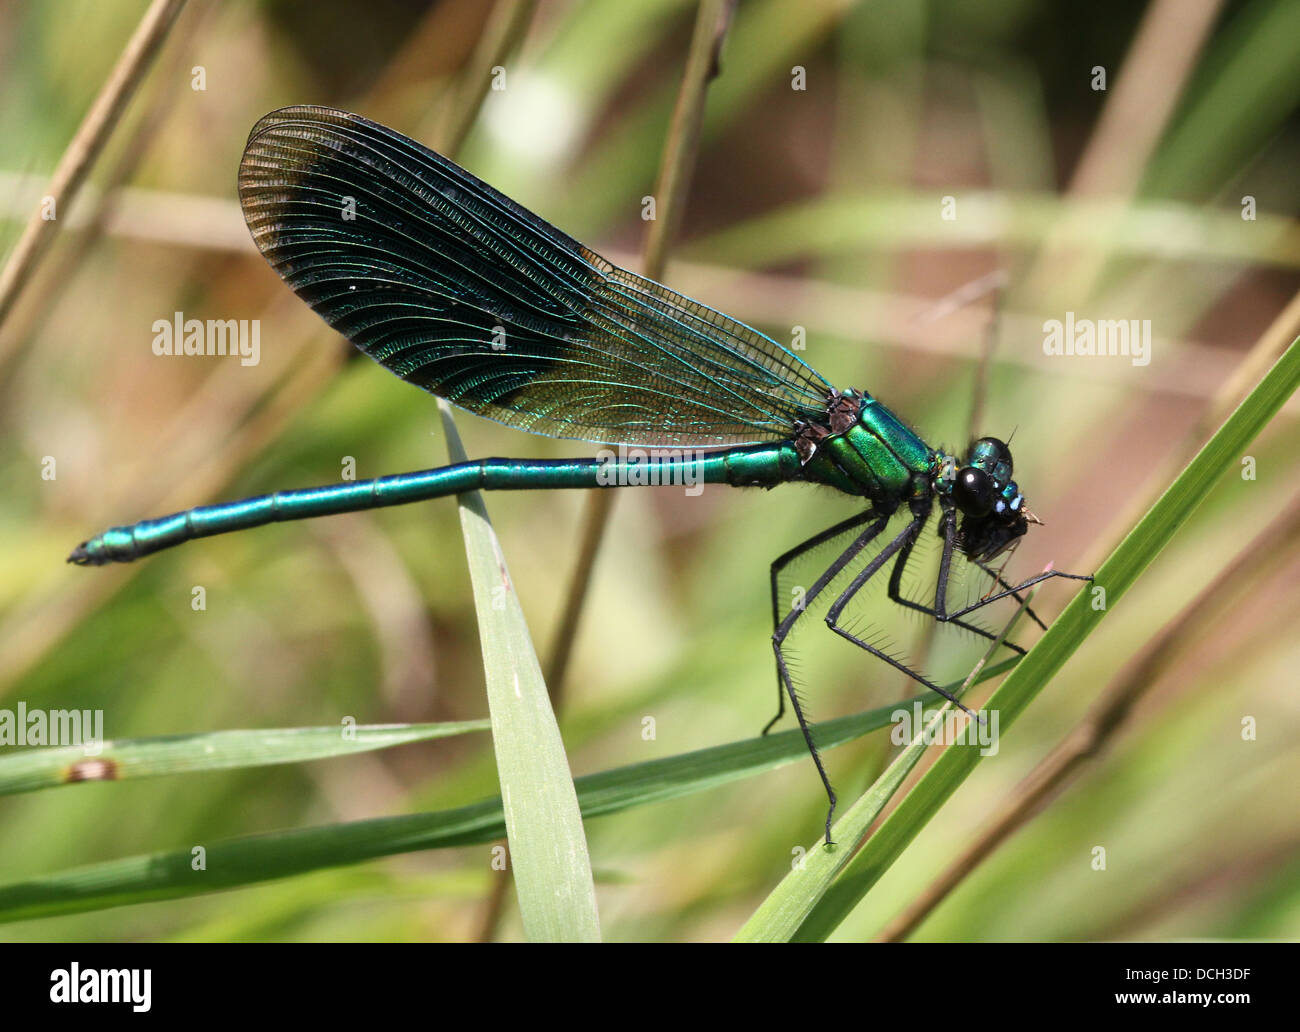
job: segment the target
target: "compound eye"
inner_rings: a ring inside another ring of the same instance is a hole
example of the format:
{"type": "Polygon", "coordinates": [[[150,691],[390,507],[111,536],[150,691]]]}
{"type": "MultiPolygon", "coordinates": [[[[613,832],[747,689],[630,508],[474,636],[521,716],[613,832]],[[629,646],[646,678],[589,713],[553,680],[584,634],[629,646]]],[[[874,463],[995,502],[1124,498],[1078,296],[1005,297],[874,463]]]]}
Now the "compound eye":
{"type": "Polygon", "coordinates": [[[1013,465],[1011,452],[1008,445],[1000,439],[989,437],[979,439],[978,445],[982,445],[983,449],[995,456],[998,461],[1006,464],[1010,469],[1013,465]]]}
{"type": "Polygon", "coordinates": [[[993,509],[996,499],[996,494],[991,477],[982,470],[972,467],[965,467],[959,471],[953,485],[952,496],[958,508],[965,514],[977,518],[987,516],[993,509]]]}

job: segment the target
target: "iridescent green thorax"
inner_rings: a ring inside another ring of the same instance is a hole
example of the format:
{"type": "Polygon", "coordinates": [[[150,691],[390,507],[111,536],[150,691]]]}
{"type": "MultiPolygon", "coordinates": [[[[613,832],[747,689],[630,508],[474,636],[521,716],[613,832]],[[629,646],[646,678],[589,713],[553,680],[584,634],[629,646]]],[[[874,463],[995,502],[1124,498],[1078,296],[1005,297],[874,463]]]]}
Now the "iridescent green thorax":
{"type": "Polygon", "coordinates": [[[851,390],[830,393],[825,421],[811,421],[798,425],[795,444],[803,464],[802,479],[825,483],[847,493],[864,496],[878,502],[896,504],[929,491],[938,455],[887,407],[866,393],[851,390]]]}

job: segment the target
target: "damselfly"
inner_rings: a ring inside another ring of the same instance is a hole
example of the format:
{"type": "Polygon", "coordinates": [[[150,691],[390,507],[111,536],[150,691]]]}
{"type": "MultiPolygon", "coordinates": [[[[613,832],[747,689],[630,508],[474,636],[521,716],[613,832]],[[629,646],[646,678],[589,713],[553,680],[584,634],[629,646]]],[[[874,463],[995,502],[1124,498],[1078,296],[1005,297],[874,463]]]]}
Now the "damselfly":
{"type": "Polygon", "coordinates": [[[239,193],[246,221],[261,252],[286,283],[335,329],[397,376],[478,415],[533,433],[610,445],[660,445],[663,453],[563,460],[486,459],[364,481],[282,492],[187,511],[106,531],[75,548],[68,561],[88,565],[130,561],[191,539],[282,521],[396,505],[475,490],[570,488],[685,482],[768,488],[788,482],[821,483],[862,501],[864,509],[786,552],[772,564],[774,646],[781,716],[787,695],[830,800],[827,840],[836,799],[790,674],[783,644],[810,604],[867,553],[871,558],[833,598],[825,619],[834,632],[960,706],[947,691],[841,624],[841,613],[867,582],[889,564],[889,597],[897,604],[990,638],[991,633],[965,620],[972,612],[1050,577],[1085,578],[1052,570],[1012,586],[992,566],[1036,521],[1014,479],[1011,450],[998,438],[982,437],[961,457],[930,446],[866,390],[838,390],[774,339],[661,285],[617,267],[448,160],[388,128],[347,112],[303,105],[274,111],[253,127],[239,169],[239,193]],[[942,549],[932,604],[904,596],[901,577],[937,502],[942,549]],[[793,607],[782,607],[777,596],[777,576],[790,562],[844,535],[849,542],[793,607]],[[995,586],[976,601],[950,610],[946,600],[954,556],[981,568],[995,586]],[[883,547],[868,548],[905,506],[907,522],[883,547]]]}

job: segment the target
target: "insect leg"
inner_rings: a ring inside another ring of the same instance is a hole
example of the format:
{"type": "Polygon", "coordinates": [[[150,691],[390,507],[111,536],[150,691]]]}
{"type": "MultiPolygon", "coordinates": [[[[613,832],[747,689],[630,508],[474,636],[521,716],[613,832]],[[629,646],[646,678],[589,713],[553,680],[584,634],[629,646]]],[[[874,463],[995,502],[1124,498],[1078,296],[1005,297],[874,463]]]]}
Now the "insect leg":
{"type": "MultiPolygon", "coordinates": [[[[907,542],[900,551],[893,567],[889,584],[888,597],[900,606],[920,612],[937,619],[938,614],[935,608],[907,598],[902,595],[901,581],[906,565],[910,558],[914,545],[919,538],[919,534],[907,542]]],[[[958,619],[950,619],[946,621],[973,632],[991,641],[997,639],[997,635],[983,628],[958,619]]],[[[1027,651],[1012,641],[1004,641],[1007,647],[1022,655],[1027,651]]],[[[994,571],[985,570],[992,575],[994,571]]]]}
{"type": "MultiPolygon", "coordinates": [[[[860,514],[840,522],[813,536],[787,551],[772,562],[770,569],[771,595],[774,633],[780,628],[783,617],[779,595],[779,575],[787,565],[802,555],[844,532],[867,522],[878,514],[869,509],[860,514]]],[[[785,690],[778,661],[777,675],[778,697],[778,709],[776,715],[763,727],[762,734],[766,735],[784,714],[785,690]]],[[[805,594],[804,605],[808,601],[805,594]]]]}
{"type": "MultiPolygon", "coordinates": [[[[803,736],[828,796],[829,806],[826,823],[826,842],[830,844],[830,825],[836,802],[836,797],[812,736],[810,725],[806,717],[791,678],[782,648],[783,643],[793,627],[806,609],[806,605],[789,612],[775,629],[772,640],[779,679],[789,698],[803,736]]],[[[872,512],[873,520],[853,542],[819,577],[805,596],[805,603],[813,601],[820,593],[887,525],[891,515],[872,512]]]]}

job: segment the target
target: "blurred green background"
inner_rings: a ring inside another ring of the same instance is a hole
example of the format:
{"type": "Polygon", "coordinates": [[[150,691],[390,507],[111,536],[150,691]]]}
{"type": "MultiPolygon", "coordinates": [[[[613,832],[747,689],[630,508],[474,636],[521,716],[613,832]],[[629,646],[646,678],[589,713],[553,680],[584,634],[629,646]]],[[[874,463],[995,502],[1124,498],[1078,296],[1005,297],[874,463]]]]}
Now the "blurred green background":
{"type": "MultiPolygon", "coordinates": [[[[941,300],[992,270],[1008,273],[979,431],[1014,440],[1018,480],[1046,525],[1027,536],[1012,571],[1091,570],[1126,529],[1221,387],[1299,290],[1300,5],[1284,1],[1061,4],[1029,0],[747,0],[738,6],[708,98],[699,157],[666,282],[787,342],[804,326],[807,360],[834,384],[870,389],[934,443],[964,444],[991,298],[956,307],[941,300]],[[1045,357],[1042,323],[1065,315],[1152,320],[1153,360],[1045,357]]],[[[278,281],[246,239],[234,179],[247,131],[264,112],[289,103],[334,103],[439,146],[492,6],[471,0],[189,4],[119,125],[57,241],[0,333],[0,694],[0,707],[102,708],[110,738],[232,728],[472,719],[486,714],[482,666],[456,505],[449,501],[212,538],[119,570],[64,567],[69,548],[103,527],[219,499],[337,480],[348,455],[362,478],[441,464],[447,455],[433,399],[360,360],[278,281]],[[153,356],[151,325],[178,310],[193,318],[261,319],[261,364],[153,356]],[[193,586],[207,588],[207,610],[191,610],[193,586]]],[[[1211,633],[1189,637],[1106,750],[939,906],[913,937],[946,940],[1286,937],[1300,935],[1300,644],[1294,636],[1300,556],[1291,548],[1264,574],[1234,588],[1211,633]]],[[[774,492],[643,490],[620,493],[585,611],[559,722],[577,775],[755,735],[772,713],[769,560],[854,509],[828,492],[793,486],[774,492]]],[[[652,191],[695,14],[683,0],[542,2],[456,156],[460,164],[620,264],[639,267],[642,198],[652,191]]],[[[231,836],[460,805],[496,794],[490,739],[482,734],[308,765],[83,786],[0,798],[0,881],[231,836]]],[[[871,939],[932,880],[1149,639],[1286,505],[1295,491],[1297,406],[1290,404],[1255,444],[1256,479],[1230,473],[1116,610],[835,936],[871,939]]],[[[819,833],[825,799],[806,760],[725,788],[588,822],[605,938],[678,941],[728,939],[819,833]]],[[[495,880],[486,846],[414,854],[226,893],[0,926],[3,939],[464,940],[483,937],[495,880]]],[[[0,5],[0,244],[11,249],[59,158],[147,5],[64,0],[0,5]]],[[[576,555],[585,497],[563,492],[486,497],[540,654],[547,657],[576,555]]],[[[812,716],[823,719],[910,696],[908,684],[813,621],[794,646],[812,716]]],[[[926,631],[872,597],[855,614],[944,681],[961,677],[981,650],[964,636],[926,631]]],[[[458,425],[471,456],[554,457],[592,452],[463,416],[458,425]]],[[[894,747],[879,733],[827,755],[844,800],[870,785],[894,747]]],[[[1057,581],[1035,603],[1050,618],[1071,596],[1057,581]]],[[[519,939],[518,914],[507,904],[492,935],[519,939]]]]}

